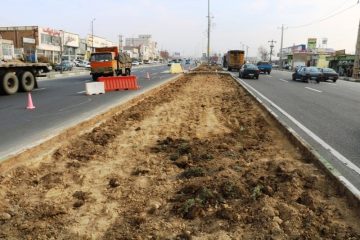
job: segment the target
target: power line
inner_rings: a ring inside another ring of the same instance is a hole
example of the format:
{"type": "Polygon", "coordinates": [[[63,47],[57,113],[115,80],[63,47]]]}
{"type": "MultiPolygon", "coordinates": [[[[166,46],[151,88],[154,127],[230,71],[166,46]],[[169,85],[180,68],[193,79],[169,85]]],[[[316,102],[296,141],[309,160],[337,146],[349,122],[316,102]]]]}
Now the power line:
{"type": "Polygon", "coordinates": [[[342,13],[351,9],[352,8],[353,8],[359,4],[359,0],[358,1],[358,2],[346,8],[336,12],[335,13],[323,18],[321,18],[319,19],[306,24],[295,26],[290,26],[287,28],[291,28],[293,29],[305,27],[318,23],[325,21],[342,13]]]}

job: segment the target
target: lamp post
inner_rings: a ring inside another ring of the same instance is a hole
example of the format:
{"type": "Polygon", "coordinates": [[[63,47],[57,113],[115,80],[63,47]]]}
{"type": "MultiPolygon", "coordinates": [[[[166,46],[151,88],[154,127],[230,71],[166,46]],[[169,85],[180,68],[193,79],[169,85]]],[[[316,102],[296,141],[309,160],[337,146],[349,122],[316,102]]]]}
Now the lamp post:
{"type": "Polygon", "coordinates": [[[94,52],[94,33],[93,24],[96,19],[97,18],[93,18],[91,22],[92,36],[92,48],[91,52],[94,52]]]}

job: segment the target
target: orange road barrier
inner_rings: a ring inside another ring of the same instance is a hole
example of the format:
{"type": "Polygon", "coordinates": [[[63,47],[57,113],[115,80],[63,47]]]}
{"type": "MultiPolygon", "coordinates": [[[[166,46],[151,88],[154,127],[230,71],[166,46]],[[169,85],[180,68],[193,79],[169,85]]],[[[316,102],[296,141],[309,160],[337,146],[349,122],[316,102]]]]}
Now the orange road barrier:
{"type": "Polygon", "coordinates": [[[31,109],[35,109],[35,107],[32,100],[31,92],[28,92],[28,101],[26,109],[33,110],[31,109]]]}
{"type": "Polygon", "coordinates": [[[105,91],[127,90],[136,90],[140,88],[137,84],[137,80],[136,76],[117,76],[115,77],[99,77],[98,80],[99,82],[103,82],[104,83],[105,91]]]}

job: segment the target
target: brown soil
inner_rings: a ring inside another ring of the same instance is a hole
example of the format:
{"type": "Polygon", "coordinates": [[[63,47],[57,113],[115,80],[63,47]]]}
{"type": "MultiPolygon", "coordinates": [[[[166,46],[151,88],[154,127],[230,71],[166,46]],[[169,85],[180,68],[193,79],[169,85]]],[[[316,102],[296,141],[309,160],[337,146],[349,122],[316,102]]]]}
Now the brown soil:
{"type": "Polygon", "coordinates": [[[203,64],[199,66],[195,69],[191,71],[196,72],[211,71],[223,71],[223,70],[220,66],[216,65],[210,66],[206,64],[203,64]]]}
{"type": "Polygon", "coordinates": [[[65,143],[52,154],[40,154],[41,158],[31,157],[27,163],[0,172],[0,239],[355,239],[360,239],[360,217],[348,206],[345,198],[339,195],[325,174],[304,159],[294,146],[289,143],[272,121],[228,75],[197,74],[182,77],[155,95],[151,94],[129,109],[114,116],[90,132],[65,143]]]}

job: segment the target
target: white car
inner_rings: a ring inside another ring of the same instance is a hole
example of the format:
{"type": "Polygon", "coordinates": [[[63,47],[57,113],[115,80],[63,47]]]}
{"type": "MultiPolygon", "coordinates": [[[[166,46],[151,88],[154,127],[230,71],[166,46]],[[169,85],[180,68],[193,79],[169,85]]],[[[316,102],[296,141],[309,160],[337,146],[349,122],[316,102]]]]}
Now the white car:
{"type": "Polygon", "coordinates": [[[83,60],[79,59],[74,59],[76,60],[73,60],[74,65],[78,67],[79,65],[83,63],[83,60]]]}
{"type": "Polygon", "coordinates": [[[87,61],[83,61],[77,65],[79,66],[77,67],[87,67],[87,65],[91,64],[87,61]]]}
{"type": "Polygon", "coordinates": [[[132,64],[133,66],[137,66],[141,64],[137,61],[133,61],[132,64]]]}

